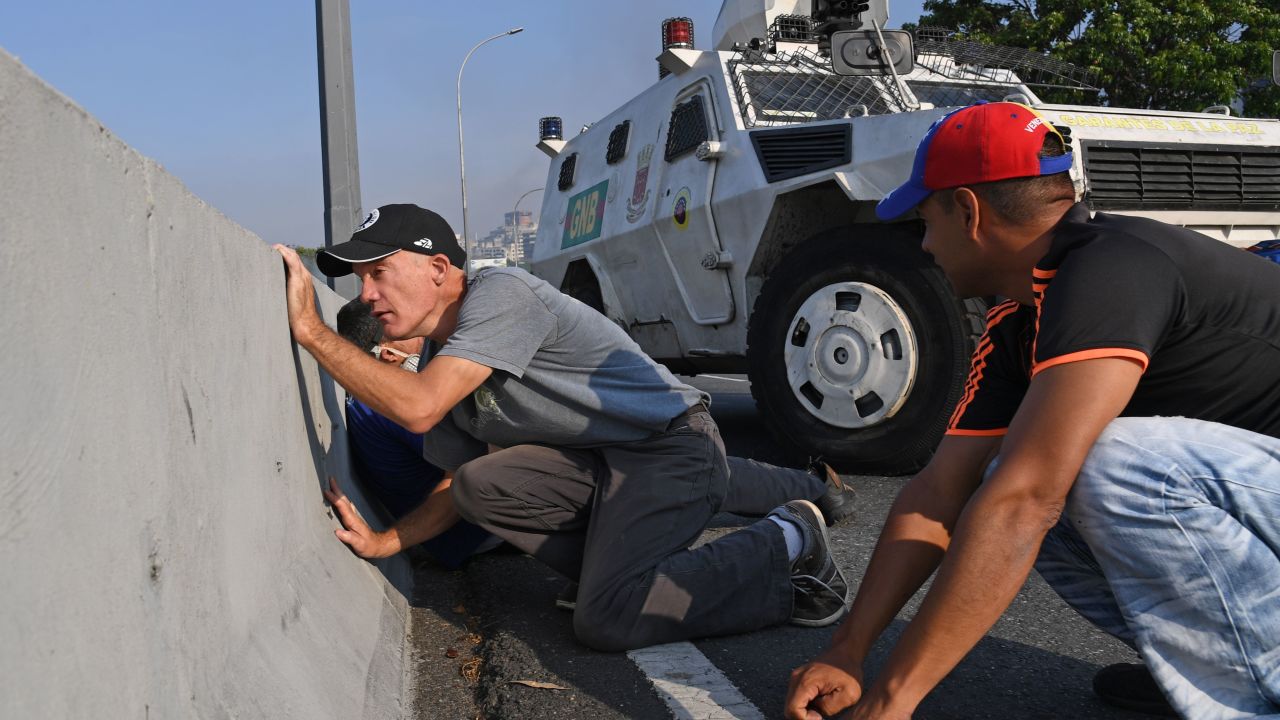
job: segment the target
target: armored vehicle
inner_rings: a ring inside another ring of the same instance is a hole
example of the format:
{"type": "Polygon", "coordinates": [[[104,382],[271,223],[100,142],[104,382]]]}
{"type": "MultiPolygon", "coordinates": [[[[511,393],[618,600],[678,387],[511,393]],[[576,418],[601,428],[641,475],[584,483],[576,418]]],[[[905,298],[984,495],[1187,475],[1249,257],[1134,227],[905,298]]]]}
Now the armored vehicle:
{"type": "Polygon", "coordinates": [[[945,33],[887,31],[887,5],[818,0],[726,0],[715,27],[712,50],[695,49],[692,25],[679,17],[664,24],[659,81],[566,142],[555,119],[545,119],[541,148],[552,156],[530,268],[534,273],[614,319],[652,356],[679,373],[746,373],[762,417],[785,446],[799,455],[821,455],[846,472],[905,473],[921,467],[939,440],[967,375],[970,353],[984,326],[985,300],[956,298],[944,276],[918,247],[922,229],[917,221],[878,222],[874,203],[907,178],[918,140],[947,109],[981,100],[1016,100],[1034,108],[1068,135],[1076,158],[1072,175],[1080,198],[1094,210],[1147,216],[1189,227],[1241,248],[1280,237],[1280,122],[1232,117],[1224,106],[1195,114],[1084,105],[1098,94],[1090,73],[1034,52],[958,41],[945,33]],[[1046,103],[1040,96],[1053,93],[1081,98],[1071,105],[1046,103]]]}

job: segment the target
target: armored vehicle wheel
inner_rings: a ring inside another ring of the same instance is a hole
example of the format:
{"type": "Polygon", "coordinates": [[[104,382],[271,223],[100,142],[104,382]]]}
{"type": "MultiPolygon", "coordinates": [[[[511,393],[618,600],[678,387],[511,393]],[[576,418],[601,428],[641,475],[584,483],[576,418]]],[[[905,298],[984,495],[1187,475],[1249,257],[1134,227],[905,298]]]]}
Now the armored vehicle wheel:
{"type": "Polygon", "coordinates": [[[756,302],[749,323],[747,358],[753,397],[775,436],[796,456],[821,456],[843,471],[872,474],[906,474],[922,468],[941,438],[968,371],[970,354],[983,328],[984,302],[957,300],[943,274],[919,247],[919,225],[906,224],[897,226],[855,225],[820,235],[795,248],[769,275],[756,302]]]}

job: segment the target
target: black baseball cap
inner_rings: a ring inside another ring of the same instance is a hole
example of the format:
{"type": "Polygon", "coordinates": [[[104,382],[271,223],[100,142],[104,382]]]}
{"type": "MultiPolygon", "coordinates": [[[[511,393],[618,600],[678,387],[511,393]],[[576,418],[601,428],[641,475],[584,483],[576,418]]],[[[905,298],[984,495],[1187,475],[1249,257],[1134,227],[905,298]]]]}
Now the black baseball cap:
{"type": "Polygon", "coordinates": [[[356,230],[349,241],[335,245],[318,253],[317,266],[328,277],[346,276],[352,272],[352,263],[368,262],[386,257],[402,249],[427,255],[444,254],[454,267],[465,268],[466,255],[449,224],[439,214],[412,204],[390,204],[372,210],[356,230]]]}

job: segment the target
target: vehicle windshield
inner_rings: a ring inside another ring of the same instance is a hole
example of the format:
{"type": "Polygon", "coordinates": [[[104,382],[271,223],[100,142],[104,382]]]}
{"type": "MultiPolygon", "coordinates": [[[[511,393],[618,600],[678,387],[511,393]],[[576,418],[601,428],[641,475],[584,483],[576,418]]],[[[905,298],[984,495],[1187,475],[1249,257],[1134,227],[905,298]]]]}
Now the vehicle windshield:
{"type": "Polygon", "coordinates": [[[1017,85],[993,84],[946,83],[911,80],[906,83],[921,103],[929,103],[936,107],[958,107],[970,105],[979,101],[1000,101],[1012,94],[1025,92],[1017,85]]]}

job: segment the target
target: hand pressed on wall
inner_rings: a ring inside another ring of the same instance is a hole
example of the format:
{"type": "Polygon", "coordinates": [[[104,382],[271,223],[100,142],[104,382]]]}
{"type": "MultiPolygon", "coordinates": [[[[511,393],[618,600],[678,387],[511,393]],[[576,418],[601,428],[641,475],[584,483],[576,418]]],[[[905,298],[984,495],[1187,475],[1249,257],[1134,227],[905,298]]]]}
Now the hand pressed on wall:
{"type": "Polygon", "coordinates": [[[336,512],[343,528],[335,531],[335,535],[346,544],[360,557],[370,559],[388,557],[396,553],[394,538],[391,533],[374,531],[361,517],[350,500],[341,490],[335,478],[329,477],[329,489],[324,491],[324,495],[336,512]]]}
{"type": "Polygon", "coordinates": [[[282,256],[286,269],[286,291],[289,325],[295,339],[306,348],[310,330],[316,323],[323,324],[316,307],[314,286],[311,274],[306,268],[295,250],[281,244],[276,244],[271,247],[282,256]]]}

